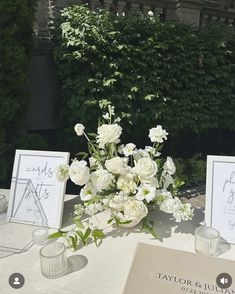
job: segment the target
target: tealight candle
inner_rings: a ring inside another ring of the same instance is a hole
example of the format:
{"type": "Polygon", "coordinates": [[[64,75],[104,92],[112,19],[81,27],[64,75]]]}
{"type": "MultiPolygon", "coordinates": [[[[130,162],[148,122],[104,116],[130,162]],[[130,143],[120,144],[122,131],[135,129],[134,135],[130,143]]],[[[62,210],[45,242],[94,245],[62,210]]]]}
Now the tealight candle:
{"type": "Polygon", "coordinates": [[[215,229],[211,227],[205,226],[199,226],[195,231],[195,250],[198,254],[199,253],[206,255],[215,256],[216,254],[218,244],[220,239],[220,235],[218,231],[215,229]]]}
{"type": "Polygon", "coordinates": [[[41,229],[37,229],[32,232],[32,237],[34,244],[41,245],[47,241],[48,235],[48,228],[39,228],[41,229]]]}

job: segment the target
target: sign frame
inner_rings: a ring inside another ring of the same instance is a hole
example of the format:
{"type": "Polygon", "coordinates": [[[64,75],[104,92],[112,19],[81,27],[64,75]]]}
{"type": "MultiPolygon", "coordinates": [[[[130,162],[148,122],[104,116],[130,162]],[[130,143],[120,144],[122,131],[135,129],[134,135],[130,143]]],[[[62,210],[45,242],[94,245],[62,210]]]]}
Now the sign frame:
{"type": "Polygon", "coordinates": [[[206,225],[214,228],[219,231],[223,241],[235,244],[235,156],[224,156],[208,155],[207,158],[206,190],[205,215],[205,219],[206,225]]]}
{"type": "Polygon", "coordinates": [[[66,182],[59,182],[56,177],[56,167],[60,164],[68,164],[69,162],[70,153],[66,152],[45,151],[33,150],[23,150],[17,149],[15,155],[9,199],[9,202],[7,216],[8,221],[46,227],[59,229],[61,226],[63,213],[65,189],[66,189],[66,182]]]}

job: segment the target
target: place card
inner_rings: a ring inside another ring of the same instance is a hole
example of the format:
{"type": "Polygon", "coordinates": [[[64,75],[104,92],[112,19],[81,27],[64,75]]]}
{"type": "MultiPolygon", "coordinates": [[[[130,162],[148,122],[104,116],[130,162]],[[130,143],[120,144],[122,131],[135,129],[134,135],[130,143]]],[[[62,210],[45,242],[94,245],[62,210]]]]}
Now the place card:
{"type": "Polygon", "coordinates": [[[206,256],[152,245],[140,243],[137,247],[133,261],[123,293],[124,294],[147,294],[157,294],[155,293],[164,294],[215,294],[220,293],[235,294],[235,262],[219,258],[206,256]],[[230,284],[234,279],[234,283],[230,284]]]}

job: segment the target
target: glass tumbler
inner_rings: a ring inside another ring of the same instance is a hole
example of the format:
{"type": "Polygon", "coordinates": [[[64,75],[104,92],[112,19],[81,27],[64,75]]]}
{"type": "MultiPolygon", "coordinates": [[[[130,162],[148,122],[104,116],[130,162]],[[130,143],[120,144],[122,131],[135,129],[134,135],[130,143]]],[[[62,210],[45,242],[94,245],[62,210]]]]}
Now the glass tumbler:
{"type": "Polygon", "coordinates": [[[205,226],[201,226],[195,229],[195,251],[198,253],[205,254],[203,255],[215,256],[216,254],[218,244],[220,239],[220,235],[218,231],[215,229],[211,227],[205,226]]]}
{"type": "Polygon", "coordinates": [[[0,213],[2,213],[7,210],[7,204],[5,195],[1,194],[0,195],[0,213]]]}
{"type": "Polygon", "coordinates": [[[40,252],[40,256],[41,270],[43,276],[47,278],[52,279],[58,278],[62,276],[67,272],[68,268],[67,258],[65,245],[63,243],[55,242],[54,243],[50,243],[41,248],[40,252]]]}

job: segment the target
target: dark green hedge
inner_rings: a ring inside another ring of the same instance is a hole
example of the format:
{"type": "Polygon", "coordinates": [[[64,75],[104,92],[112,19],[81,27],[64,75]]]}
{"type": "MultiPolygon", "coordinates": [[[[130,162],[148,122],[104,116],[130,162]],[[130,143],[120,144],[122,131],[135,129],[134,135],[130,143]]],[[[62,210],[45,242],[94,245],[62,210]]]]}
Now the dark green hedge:
{"type": "Polygon", "coordinates": [[[54,54],[61,86],[58,104],[58,112],[60,123],[60,132],[64,132],[63,144],[65,148],[71,148],[73,124],[78,121],[82,122],[90,129],[95,127],[101,111],[99,107],[110,101],[116,106],[117,111],[123,119],[123,123],[129,139],[136,139],[140,143],[150,128],[158,123],[162,124],[174,138],[182,138],[186,133],[197,134],[205,133],[212,129],[226,130],[235,130],[235,68],[234,64],[235,56],[235,34],[233,28],[220,26],[210,26],[198,29],[180,23],[161,23],[153,18],[119,17],[105,12],[95,13],[91,12],[84,6],[74,6],[63,10],[61,29],[57,30],[56,48],[54,54]]]}
{"type": "Polygon", "coordinates": [[[15,148],[23,146],[17,143],[23,140],[26,143],[29,139],[27,133],[23,131],[21,123],[25,116],[28,100],[28,96],[26,90],[27,66],[32,43],[32,27],[34,16],[34,0],[6,0],[0,1],[0,165],[1,169],[0,178],[0,184],[5,183],[7,177],[11,172],[15,148]]]}

